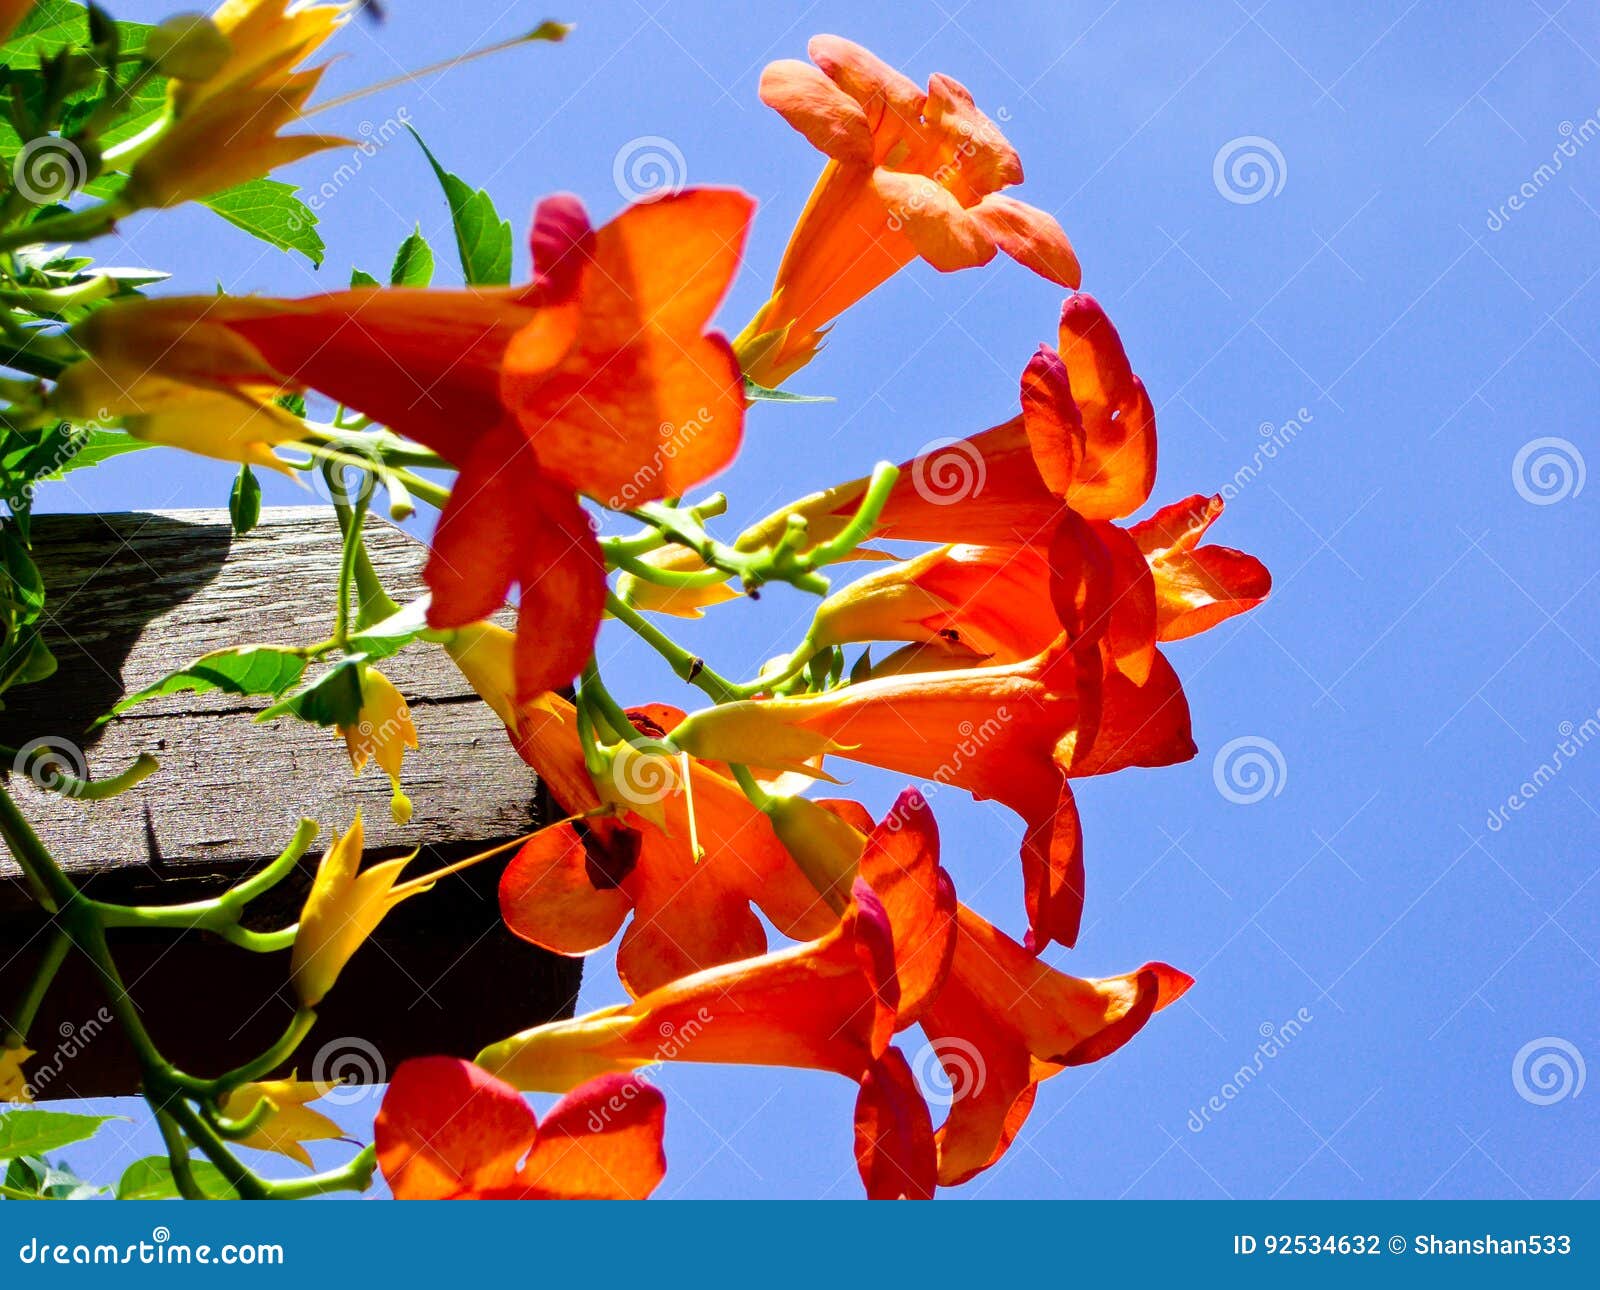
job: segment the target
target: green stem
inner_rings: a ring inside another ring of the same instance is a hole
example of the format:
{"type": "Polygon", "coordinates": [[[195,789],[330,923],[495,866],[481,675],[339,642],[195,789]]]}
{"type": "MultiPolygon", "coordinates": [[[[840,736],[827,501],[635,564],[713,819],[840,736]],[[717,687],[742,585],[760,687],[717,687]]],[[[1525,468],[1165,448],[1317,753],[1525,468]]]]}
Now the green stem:
{"type": "Polygon", "coordinates": [[[120,217],[127,213],[120,201],[114,200],[81,210],[38,220],[18,228],[0,232],[0,251],[9,251],[20,247],[55,242],[77,243],[94,239],[111,231],[120,217]]]}
{"type": "Polygon", "coordinates": [[[73,945],[70,936],[58,928],[53,933],[27,990],[12,1016],[8,1039],[25,1040],[28,1031],[62,963],[73,945]]]}
{"type": "Polygon", "coordinates": [[[155,757],[143,752],[126,768],[114,776],[101,780],[81,780],[48,767],[45,776],[37,776],[33,773],[40,763],[53,757],[50,745],[40,745],[23,760],[21,751],[0,744],[0,760],[10,762],[15,773],[27,774],[38,787],[80,800],[97,801],[113,798],[137,785],[159,769],[159,763],[155,757]]]}
{"type": "Polygon", "coordinates": [[[236,1068],[209,1082],[212,1092],[226,1092],[245,1084],[260,1080],[287,1062],[310,1031],[316,1020],[316,1013],[309,1009],[300,1009],[295,1013],[282,1036],[267,1050],[257,1058],[236,1068]]]}
{"type": "Polygon", "coordinates": [[[699,688],[716,702],[728,702],[740,698],[739,687],[705,665],[704,660],[680,646],[612,592],[608,591],[606,606],[608,613],[631,629],[662,656],[682,680],[699,688]]]}

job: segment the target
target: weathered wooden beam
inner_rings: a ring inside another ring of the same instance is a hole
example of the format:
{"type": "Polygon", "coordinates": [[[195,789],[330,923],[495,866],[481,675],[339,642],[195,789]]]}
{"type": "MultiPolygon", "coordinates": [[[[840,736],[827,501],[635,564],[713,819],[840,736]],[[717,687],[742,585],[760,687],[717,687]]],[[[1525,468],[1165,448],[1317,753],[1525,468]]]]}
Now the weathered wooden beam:
{"type": "MultiPolygon", "coordinates": [[[[382,664],[410,703],[423,747],[407,757],[404,781],[417,809],[408,827],[391,822],[386,779],[371,769],[357,781],[335,734],[288,719],[256,725],[251,716],[266,703],[219,694],[179,694],[151,701],[96,732],[88,728],[112,704],[207,651],[247,643],[308,644],[327,636],[341,544],[330,509],[268,509],[249,536],[235,538],[225,513],[210,510],[35,518],[33,545],[48,591],[47,638],[61,665],[54,678],[9,692],[0,719],[0,742],[15,748],[44,738],[103,778],[146,751],[162,761],[159,774],[119,798],[90,804],[43,791],[22,775],[10,775],[11,792],[66,869],[98,895],[154,903],[214,893],[275,856],[303,815],[321,822],[324,842],[362,810],[370,860],[421,848],[417,871],[527,833],[539,819],[537,781],[510,749],[498,722],[437,648],[412,647],[382,664]]],[[[489,862],[402,906],[351,963],[298,1059],[303,1076],[329,1044],[370,1050],[377,1075],[407,1056],[430,1052],[470,1053],[489,1040],[572,1011],[580,965],[520,942],[503,929],[494,897],[500,862],[489,862]]],[[[251,955],[204,933],[179,936],[127,933],[114,943],[135,997],[172,1059],[207,1074],[251,1055],[281,1031],[293,1008],[284,986],[286,955],[251,955]]],[[[15,1006],[47,937],[13,861],[0,849],[0,1017],[15,1006]]],[[[120,1036],[80,1042],[41,1095],[68,1096],[132,1091],[134,1071],[120,1036]]],[[[40,1066],[69,1027],[82,1037],[102,1003],[84,965],[72,959],[29,1035],[40,1066]]],[[[391,593],[402,599],[419,593],[423,547],[390,525],[368,521],[368,552],[391,593]]],[[[253,925],[271,928],[294,920],[309,880],[310,863],[259,907],[253,925]]]]}

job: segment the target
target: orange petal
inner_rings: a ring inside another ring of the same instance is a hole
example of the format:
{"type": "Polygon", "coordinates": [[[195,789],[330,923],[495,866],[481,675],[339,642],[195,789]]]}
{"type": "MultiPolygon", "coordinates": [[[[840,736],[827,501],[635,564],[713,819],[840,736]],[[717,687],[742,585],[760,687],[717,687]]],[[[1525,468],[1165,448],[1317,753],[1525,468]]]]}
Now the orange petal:
{"type": "Polygon", "coordinates": [[[1023,424],[1035,464],[1046,487],[1059,497],[1066,497],[1074,485],[1084,457],[1085,434],[1065,363],[1057,352],[1042,344],[1024,370],[1021,380],[1021,396],[1023,424]]]}
{"type": "Polygon", "coordinates": [[[595,1078],[558,1101],[539,1126],[538,1138],[521,1171],[520,1184],[540,1196],[559,1199],[646,1199],[660,1183],[667,1167],[663,1147],[665,1103],[661,1092],[636,1077],[614,1075],[595,1078]]]}
{"type": "Polygon", "coordinates": [[[522,846],[503,871],[499,886],[500,911],[509,929],[519,937],[561,954],[576,955],[586,954],[608,943],[621,927],[632,903],[619,884],[636,862],[638,838],[631,830],[609,829],[603,833],[586,825],[565,823],[541,830],[522,846]]]}
{"type": "Polygon", "coordinates": [[[920,117],[926,97],[916,83],[855,42],[828,33],[811,37],[807,47],[808,54],[821,70],[848,95],[862,105],[872,129],[877,130],[890,113],[902,121],[914,122],[920,117]]]}
{"type": "Polygon", "coordinates": [[[862,1080],[855,1111],[855,1157],[869,1199],[932,1199],[937,1179],[937,1150],[928,1106],[901,1051],[891,1047],[862,1080]]]}
{"type": "Polygon", "coordinates": [[[516,502],[524,521],[519,544],[518,581],[521,587],[516,646],[516,672],[519,696],[533,696],[565,686],[583,667],[592,652],[604,610],[607,570],[589,518],[569,491],[540,474],[516,502]]]}
{"type": "Polygon", "coordinates": [[[1083,292],[1069,298],[1062,310],[1059,339],[1060,352],[1069,372],[1073,396],[1082,417],[1086,438],[1086,455],[1079,479],[1066,500],[1088,519],[1112,519],[1130,514],[1148,499],[1157,466],[1154,410],[1140,380],[1134,376],[1118,334],[1098,302],[1083,292]]]}
{"type": "Polygon", "coordinates": [[[515,1185],[518,1164],[536,1141],[536,1118],[516,1089],[466,1061],[443,1057],[426,1057],[404,1061],[395,1072],[376,1118],[374,1132],[379,1165],[397,1199],[463,1199],[515,1185]]]}
{"type": "Polygon", "coordinates": [[[796,60],[784,59],[766,65],[758,85],[761,101],[776,111],[814,146],[830,157],[864,163],[870,162],[872,153],[871,131],[861,106],[813,65],[796,60]]]}
{"type": "Polygon", "coordinates": [[[1081,283],[1081,269],[1067,235],[1055,219],[1042,210],[999,193],[990,193],[969,209],[969,214],[995,245],[1023,266],[1064,287],[1075,290],[1081,283]]]}
{"type": "Polygon", "coordinates": [[[904,233],[921,257],[939,271],[948,272],[988,264],[997,251],[992,240],[946,188],[928,176],[897,171],[880,166],[872,172],[872,188],[889,212],[890,226],[904,233]]]}
{"type": "Polygon", "coordinates": [[[1257,558],[1228,547],[1198,544],[1211,524],[1221,515],[1224,505],[1222,497],[1196,495],[1164,508],[1129,530],[1150,565],[1155,582],[1159,636],[1163,641],[1188,637],[1259,605],[1271,591],[1271,575],[1257,558]]]}
{"type": "Polygon", "coordinates": [[[916,789],[906,789],[868,837],[860,859],[859,872],[881,899],[892,929],[900,999],[897,1030],[915,1023],[942,987],[955,948],[955,890],[947,872],[940,866],[938,831],[931,808],[916,789]]]}

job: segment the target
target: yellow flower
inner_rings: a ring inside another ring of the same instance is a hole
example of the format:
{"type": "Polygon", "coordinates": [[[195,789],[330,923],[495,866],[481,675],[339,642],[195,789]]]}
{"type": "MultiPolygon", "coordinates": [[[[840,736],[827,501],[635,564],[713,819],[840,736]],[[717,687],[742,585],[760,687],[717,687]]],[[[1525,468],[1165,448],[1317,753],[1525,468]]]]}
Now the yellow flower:
{"type": "Polygon", "coordinates": [[[284,1155],[310,1168],[314,1163],[302,1143],[339,1139],[344,1133],[335,1122],[321,1113],[308,1109],[306,1104],[324,1096],[331,1086],[325,1083],[297,1080],[292,1076],[287,1079],[245,1084],[230,1092],[222,1101],[221,1110],[232,1119],[243,1120],[252,1115],[264,1100],[273,1108],[259,1128],[238,1141],[241,1146],[284,1155]]]}
{"type": "Polygon", "coordinates": [[[419,748],[418,736],[405,699],[394,685],[376,667],[366,667],[362,682],[363,702],[355,725],[338,727],[345,740],[354,772],[359,775],[370,758],[388,776],[393,790],[391,809],[395,823],[405,825],[411,817],[412,804],[400,787],[400,777],[405,750],[419,748]]]}
{"type": "Polygon", "coordinates": [[[134,164],[122,200],[131,207],[163,207],[203,198],[316,152],[349,142],[336,136],[279,134],[299,119],[325,68],[295,70],[346,21],[349,6],[322,4],[288,8],[288,0],[226,0],[211,18],[230,46],[230,54],[201,79],[173,78],[169,95],[170,124],[134,164]]]}
{"type": "Polygon", "coordinates": [[[13,1047],[0,1047],[0,1103],[13,1102],[32,1102],[32,1097],[21,1067],[34,1053],[25,1047],[13,1047]]]}
{"type": "Polygon", "coordinates": [[[323,856],[302,912],[291,955],[291,979],[298,999],[304,1007],[315,1007],[331,988],[346,962],[375,930],[389,911],[403,900],[432,886],[433,877],[399,884],[398,878],[411,856],[360,869],[365,836],[359,812],[349,830],[336,840],[323,856]]]}

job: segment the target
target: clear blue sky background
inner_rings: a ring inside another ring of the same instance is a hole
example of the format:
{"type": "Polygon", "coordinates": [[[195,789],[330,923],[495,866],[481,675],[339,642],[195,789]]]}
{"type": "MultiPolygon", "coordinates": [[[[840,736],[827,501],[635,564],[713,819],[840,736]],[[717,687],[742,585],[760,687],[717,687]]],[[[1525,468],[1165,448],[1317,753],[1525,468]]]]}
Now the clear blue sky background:
{"type": "MultiPolygon", "coordinates": [[[[746,271],[722,317],[735,332],[758,302],[818,168],[818,156],[754,97],[760,66],[827,30],[855,37],[919,80],[938,70],[965,82],[1021,152],[1029,180],[1019,195],[1058,213],[1160,409],[1159,502],[1221,487],[1254,458],[1265,426],[1298,419],[1305,429],[1240,490],[1215,537],[1263,556],[1278,581],[1267,607],[1170,651],[1188,689],[1200,753],[1190,765],[1082,784],[1091,889],[1085,935],[1057,964],[1093,976],[1161,957],[1196,974],[1199,986],[1110,1061],[1051,1080],[1007,1161],[960,1194],[990,1197],[1595,1197],[1600,1187],[1600,1087],[1537,1106],[1518,1094],[1513,1062],[1527,1043],[1555,1037],[1600,1064],[1600,739],[1588,745],[1497,832],[1487,820],[1600,704],[1600,588],[1594,551],[1600,480],[1546,505],[1526,501],[1513,469],[1524,444],[1553,436],[1600,469],[1600,137],[1600,24],[1589,6],[1554,1],[1189,5],[1151,0],[1030,5],[613,3],[576,6],[392,0],[386,27],[351,27],[329,87],[348,89],[561,15],[581,24],[566,46],[531,48],[339,111],[349,134],[405,111],[449,166],[491,191],[520,229],[540,194],[575,189],[601,217],[620,206],[612,160],[643,135],[671,141],[691,182],[742,185],[762,201],[746,271]],[[1281,153],[1282,190],[1251,203],[1227,200],[1212,178],[1218,151],[1244,136],[1264,137],[1281,153]],[[1282,751],[1278,791],[1249,806],[1227,800],[1213,778],[1218,749],[1246,736],[1282,751]],[[1303,1011],[1312,1020],[1209,1125],[1190,1120],[1256,1053],[1265,1032],[1303,1011]],[[1559,174],[1535,175],[1568,139],[1559,174]],[[1490,219],[1526,183],[1533,197],[1490,219]]],[[[736,518],[1012,414],[1019,368],[1052,330],[1060,292],[1006,262],[952,278],[915,266],[851,313],[797,387],[838,396],[833,406],[760,408],[750,417],[748,459],[725,475],[736,518]]],[[[667,1196],[853,1196],[849,1086],[830,1075],[679,1067],[659,1076],[669,1096],[667,1196]]],[[[416,218],[447,260],[445,212],[416,149],[398,141],[323,205],[328,264],[318,275],[198,212],[130,222],[113,258],[177,269],[177,286],[296,294],[340,285],[353,262],[379,273],[416,218]]],[[[1007,928],[1022,930],[1013,817],[943,795],[945,855],[965,899],[1007,928]]],[[[222,505],[231,472],[175,456],[132,455],[40,499],[45,509],[222,505]]],[[[778,594],[720,616],[704,647],[725,671],[744,672],[797,635],[803,605],[778,594]]],[[[606,638],[629,700],[682,697],[650,659],[606,638]]],[[[604,954],[589,966],[586,1007],[621,997],[604,954]]],[[[315,188],[345,159],[330,153],[290,173],[315,188]]],[[[854,783],[880,809],[897,784],[863,773],[854,783]]],[[[129,1],[118,16],[152,18],[167,6],[129,1]]]]}

